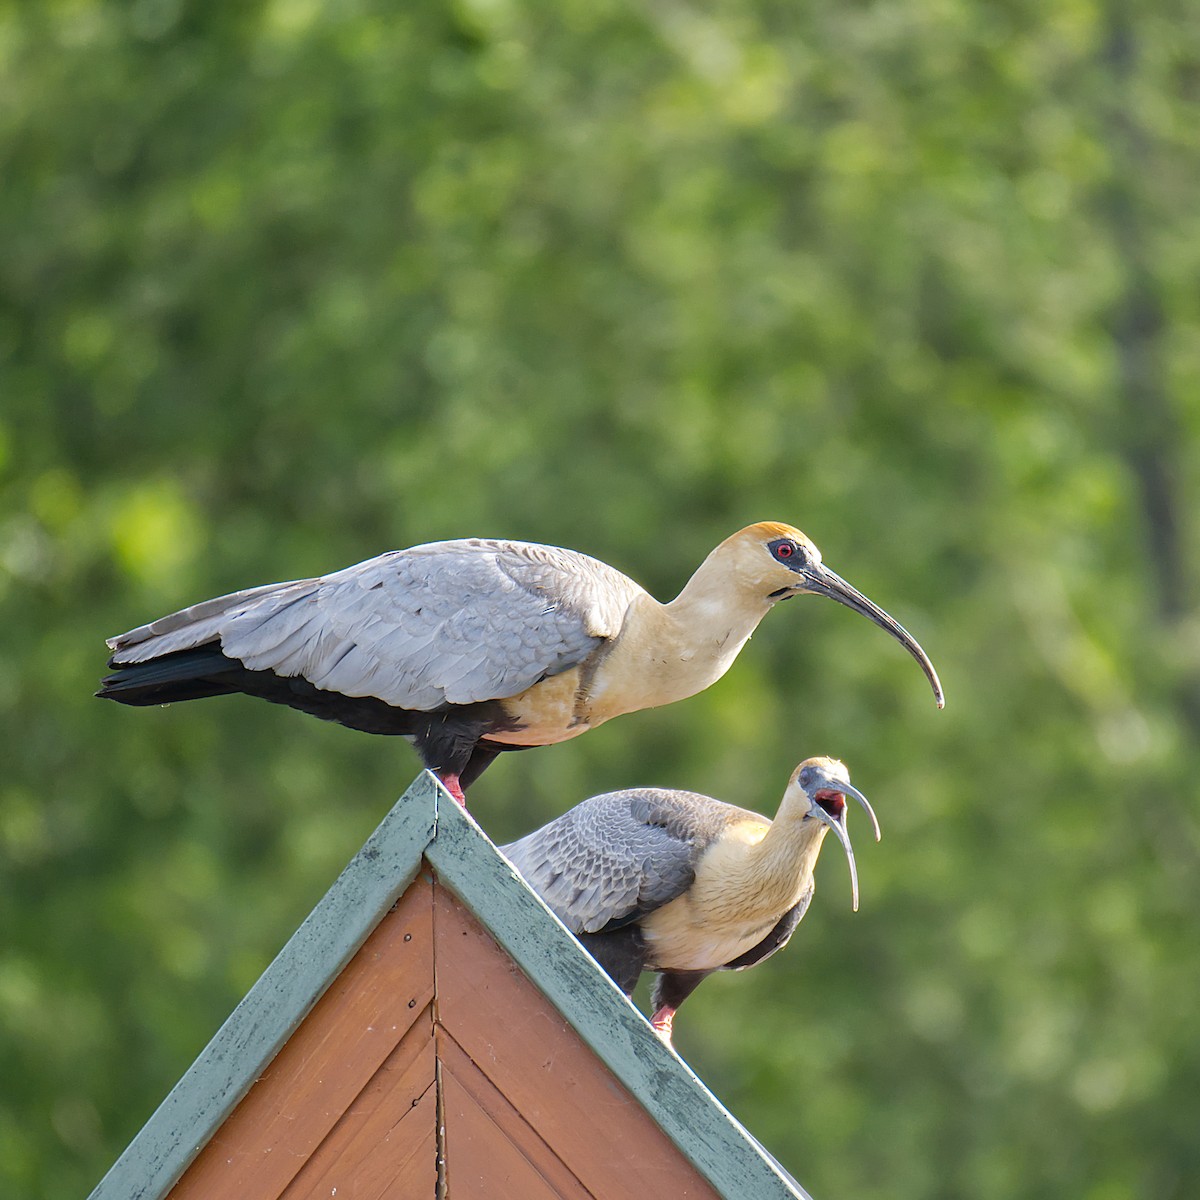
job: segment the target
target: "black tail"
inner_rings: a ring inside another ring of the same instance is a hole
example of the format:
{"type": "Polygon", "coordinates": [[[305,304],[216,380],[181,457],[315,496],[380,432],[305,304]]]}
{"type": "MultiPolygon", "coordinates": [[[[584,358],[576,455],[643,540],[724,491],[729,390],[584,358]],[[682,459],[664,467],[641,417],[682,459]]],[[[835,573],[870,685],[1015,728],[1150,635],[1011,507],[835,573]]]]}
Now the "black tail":
{"type": "Polygon", "coordinates": [[[413,737],[427,766],[448,767],[462,773],[464,786],[479,775],[498,751],[523,748],[506,745],[477,749],[480,738],[490,729],[509,727],[497,702],[448,707],[433,712],[411,711],[393,706],[376,697],[354,697],[320,689],[301,676],[280,676],[269,670],[253,670],[225,654],[215,642],[195,648],[177,651],[140,663],[109,662],[114,671],[103,679],[97,696],[133,706],[149,706],[242,692],[371,734],[413,737]]]}
{"type": "Polygon", "coordinates": [[[109,661],[114,673],[105,677],[96,696],[135,706],[155,705],[232,693],[240,690],[235,678],[246,670],[241,663],[228,657],[214,643],[199,648],[178,651],[141,663],[125,664],[109,661]]]}
{"type": "MultiPolygon", "coordinates": [[[[269,670],[250,670],[237,660],[223,654],[216,642],[170,653],[142,663],[124,664],[110,660],[114,672],[103,679],[97,696],[133,706],[149,706],[221,695],[242,693],[287,706],[369,733],[423,737],[430,742],[449,735],[461,742],[460,723],[444,714],[413,713],[390,705],[375,697],[351,697],[319,689],[301,676],[282,677],[269,670]]],[[[474,735],[471,744],[478,740],[480,716],[474,710],[492,717],[487,705],[469,706],[464,715],[474,735]]]]}

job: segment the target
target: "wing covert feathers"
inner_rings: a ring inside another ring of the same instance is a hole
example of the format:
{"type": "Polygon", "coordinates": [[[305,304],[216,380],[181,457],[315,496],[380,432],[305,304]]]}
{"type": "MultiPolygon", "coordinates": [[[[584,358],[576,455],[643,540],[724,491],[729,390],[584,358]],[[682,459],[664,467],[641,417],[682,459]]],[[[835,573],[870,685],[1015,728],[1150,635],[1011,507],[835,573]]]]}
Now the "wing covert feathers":
{"type": "Polygon", "coordinates": [[[694,879],[696,865],[705,850],[731,822],[754,815],[702,795],[665,789],[634,789],[592,797],[523,839],[501,849],[562,921],[577,934],[617,928],[663,906],[686,891],[694,879]]]}
{"type": "Polygon", "coordinates": [[[541,679],[576,666],[604,640],[618,636],[628,605],[643,589],[615,569],[578,552],[527,543],[474,539],[430,544],[388,553],[324,577],[262,586],[202,602],[109,640],[113,666],[130,665],[214,642],[249,669],[303,677],[318,688],[354,697],[374,697],[399,708],[429,711],[448,704],[467,704],[517,695],[541,679]]]}

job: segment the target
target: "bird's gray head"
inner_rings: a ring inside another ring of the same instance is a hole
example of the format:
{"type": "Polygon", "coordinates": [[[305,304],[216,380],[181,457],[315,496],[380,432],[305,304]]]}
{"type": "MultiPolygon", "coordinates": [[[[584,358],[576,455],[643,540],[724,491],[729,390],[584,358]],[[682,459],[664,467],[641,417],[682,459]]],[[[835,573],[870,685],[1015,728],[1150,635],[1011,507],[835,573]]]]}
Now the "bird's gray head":
{"type": "Polygon", "coordinates": [[[881,836],[878,820],[869,802],[850,782],[847,768],[838,760],[822,757],[807,759],[798,766],[793,774],[792,781],[807,797],[809,808],[803,820],[817,820],[832,829],[844,848],[848,861],[852,886],[852,907],[855,912],[858,907],[858,886],[856,866],[846,822],[846,797],[851,796],[861,804],[871,821],[876,840],[881,836]]]}
{"type": "Polygon", "coordinates": [[[944,707],[944,695],[935,669],[919,643],[890,615],[823,564],[821,554],[813,542],[797,529],[779,522],[761,522],[737,532],[723,544],[737,551],[752,585],[773,602],[806,593],[826,596],[867,617],[891,634],[919,663],[931,684],[938,708],[944,707]]]}

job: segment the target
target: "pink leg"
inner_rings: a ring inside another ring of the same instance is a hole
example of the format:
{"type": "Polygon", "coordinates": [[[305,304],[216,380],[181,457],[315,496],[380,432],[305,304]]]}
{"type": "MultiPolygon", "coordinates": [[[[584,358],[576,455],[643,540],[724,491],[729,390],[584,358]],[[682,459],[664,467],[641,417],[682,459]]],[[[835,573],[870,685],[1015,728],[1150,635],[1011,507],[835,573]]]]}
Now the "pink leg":
{"type": "Polygon", "coordinates": [[[664,1005],[655,1011],[651,1018],[651,1025],[667,1045],[672,1045],[673,1020],[676,1012],[675,1008],[664,1005]]]}
{"type": "Polygon", "coordinates": [[[446,772],[438,770],[436,773],[446,789],[461,807],[465,810],[467,807],[464,793],[459,781],[459,774],[446,772]]]}

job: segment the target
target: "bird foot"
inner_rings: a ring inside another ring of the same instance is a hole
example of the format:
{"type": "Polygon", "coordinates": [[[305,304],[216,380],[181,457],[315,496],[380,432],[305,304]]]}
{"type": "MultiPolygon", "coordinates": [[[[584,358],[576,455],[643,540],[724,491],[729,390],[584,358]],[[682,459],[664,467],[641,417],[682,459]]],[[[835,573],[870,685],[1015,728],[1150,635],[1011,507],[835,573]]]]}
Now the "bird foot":
{"type": "Polygon", "coordinates": [[[450,793],[454,800],[466,811],[467,806],[464,793],[459,781],[459,774],[437,772],[438,776],[446,790],[450,793]]]}
{"type": "Polygon", "coordinates": [[[668,1046],[672,1046],[673,1021],[676,1009],[665,1006],[655,1011],[651,1018],[651,1024],[657,1034],[668,1046]]]}

